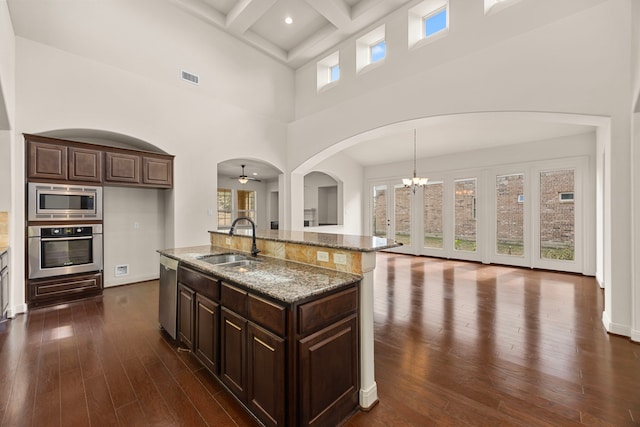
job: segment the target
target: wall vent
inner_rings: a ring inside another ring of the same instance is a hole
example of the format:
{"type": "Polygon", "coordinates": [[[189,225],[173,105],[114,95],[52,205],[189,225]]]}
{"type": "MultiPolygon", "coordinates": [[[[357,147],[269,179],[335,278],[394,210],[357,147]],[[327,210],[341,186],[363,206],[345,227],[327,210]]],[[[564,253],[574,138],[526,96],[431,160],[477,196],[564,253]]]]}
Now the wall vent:
{"type": "Polygon", "coordinates": [[[189,72],[182,70],[181,72],[181,76],[182,80],[184,80],[194,84],[199,84],[199,76],[189,72]]]}
{"type": "Polygon", "coordinates": [[[115,268],[115,277],[124,276],[128,275],[129,273],[129,265],[116,265],[115,268]]]}

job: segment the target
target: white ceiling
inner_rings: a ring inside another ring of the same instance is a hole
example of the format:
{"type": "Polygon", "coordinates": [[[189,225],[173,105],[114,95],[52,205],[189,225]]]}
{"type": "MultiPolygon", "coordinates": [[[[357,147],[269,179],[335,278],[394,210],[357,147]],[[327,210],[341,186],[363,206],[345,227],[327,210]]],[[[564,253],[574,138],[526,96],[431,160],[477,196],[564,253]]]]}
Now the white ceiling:
{"type": "Polygon", "coordinates": [[[366,28],[408,2],[407,0],[169,0],[184,10],[212,24],[241,39],[293,68],[297,68],[356,33],[366,28]],[[289,25],[284,22],[287,15],[293,19],[293,23],[289,25]]]}
{"type": "Polygon", "coordinates": [[[544,140],[587,133],[595,131],[595,126],[578,122],[559,122],[546,117],[538,119],[529,118],[519,114],[501,113],[503,114],[481,114],[448,116],[402,123],[381,128],[361,136],[357,136],[345,142],[347,148],[342,151],[364,167],[411,160],[413,156],[413,130],[416,129],[417,158],[427,158],[456,153],[544,140]]]}
{"type": "Polygon", "coordinates": [[[220,162],[217,169],[219,177],[228,177],[236,179],[242,174],[242,165],[245,165],[245,175],[251,178],[259,179],[264,182],[265,181],[276,179],[281,172],[276,168],[266,163],[256,160],[239,158],[220,162]]]}

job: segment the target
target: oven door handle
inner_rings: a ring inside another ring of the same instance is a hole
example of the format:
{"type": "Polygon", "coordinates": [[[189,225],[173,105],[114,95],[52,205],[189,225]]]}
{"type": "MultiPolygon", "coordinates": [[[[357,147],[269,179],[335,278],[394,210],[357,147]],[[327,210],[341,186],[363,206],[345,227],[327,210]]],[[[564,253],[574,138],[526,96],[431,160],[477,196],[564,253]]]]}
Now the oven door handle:
{"type": "Polygon", "coordinates": [[[60,241],[63,240],[67,241],[76,240],[88,240],[93,239],[93,236],[84,236],[82,237],[67,237],[47,238],[41,238],[39,239],[43,242],[60,241]]]}

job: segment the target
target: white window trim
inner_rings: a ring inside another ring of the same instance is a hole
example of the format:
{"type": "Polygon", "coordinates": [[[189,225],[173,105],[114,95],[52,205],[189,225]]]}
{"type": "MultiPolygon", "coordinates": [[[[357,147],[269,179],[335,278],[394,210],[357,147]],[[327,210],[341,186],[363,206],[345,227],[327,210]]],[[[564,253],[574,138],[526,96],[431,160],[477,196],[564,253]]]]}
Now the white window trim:
{"type": "Polygon", "coordinates": [[[331,82],[331,68],[334,66],[339,65],[339,51],[337,51],[324,58],[317,63],[317,91],[319,92],[325,90],[338,84],[340,78],[331,82]]]}
{"type": "Polygon", "coordinates": [[[385,57],[374,63],[371,62],[371,57],[370,50],[371,46],[386,40],[386,34],[385,25],[381,25],[372,31],[357,39],[356,42],[356,72],[360,73],[366,70],[374,68],[384,63],[387,59],[389,48],[388,43],[386,44],[385,57]]]}
{"type": "Polygon", "coordinates": [[[491,15],[499,12],[522,0],[484,0],[484,11],[485,15],[491,15]]]}
{"type": "Polygon", "coordinates": [[[448,0],[426,0],[408,10],[408,45],[409,49],[418,48],[431,43],[444,37],[449,33],[449,27],[450,13],[448,0]],[[424,35],[424,24],[422,20],[441,11],[446,8],[446,13],[447,23],[446,28],[428,37],[424,35]]]}

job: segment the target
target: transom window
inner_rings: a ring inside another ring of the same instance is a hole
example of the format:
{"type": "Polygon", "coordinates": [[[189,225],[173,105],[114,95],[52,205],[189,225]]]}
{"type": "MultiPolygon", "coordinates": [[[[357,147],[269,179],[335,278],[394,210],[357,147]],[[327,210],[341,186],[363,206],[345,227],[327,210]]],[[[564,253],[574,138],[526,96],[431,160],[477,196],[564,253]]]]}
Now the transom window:
{"type": "Polygon", "coordinates": [[[373,63],[377,62],[385,58],[386,52],[386,44],[385,40],[381,40],[369,46],[370,58],[370,62],[373,63]]]}
{"type": "Polygon", "coordinates": [[[425,16],[423,20],[424,37],[427,38],[447,28],[448,27],[447,18],[447,9],[448,8],[444,7],[432,14],[425,16]]]}
{"type": "Polygon", "coordinates": [[[329,68],[329,82],[333,82],[339,80],[340,76],[340,69],[338,64],[335,64],[329,68]]]}

